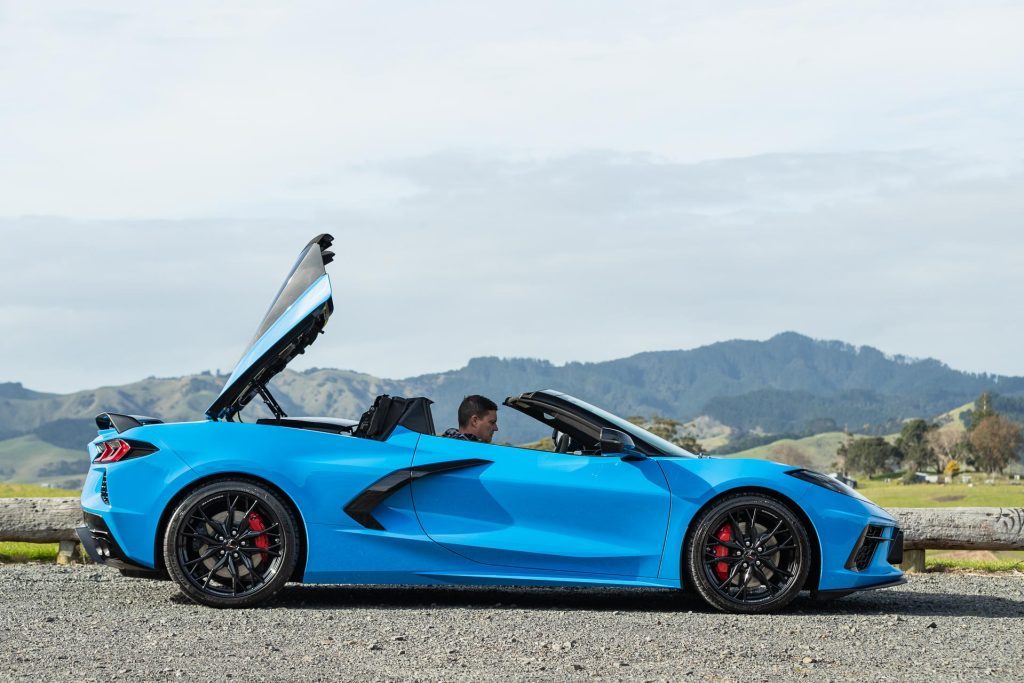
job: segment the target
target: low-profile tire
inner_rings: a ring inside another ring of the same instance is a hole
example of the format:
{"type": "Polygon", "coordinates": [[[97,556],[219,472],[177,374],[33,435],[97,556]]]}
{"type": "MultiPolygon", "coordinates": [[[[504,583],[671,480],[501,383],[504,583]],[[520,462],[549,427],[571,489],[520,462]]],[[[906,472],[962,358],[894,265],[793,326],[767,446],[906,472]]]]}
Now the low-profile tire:
{"type": "Polygon", "coordinates": [[[767,494],[740,494],[723,498],[701,514],[687,540],[683,555],[685,575],[688,584],[710,605],[722,611],[738,613],[764,613],[782,609],[797,596],[804,586],[812,561],[810,541],[804,523],[787,505],[767,494]]]}
{"type": "Polygon", "coordinates": [[[177,505],[166,527],[164,538],[164,559],[169,574],[187,597],[198,603],[214,607],[249,607],[269,600],[280,591],[292,575],[302,549],[295,516],[288,504],[272,491],[254,482],[241,479],[224,479],[209,483],[192,492],[177,505]]]}

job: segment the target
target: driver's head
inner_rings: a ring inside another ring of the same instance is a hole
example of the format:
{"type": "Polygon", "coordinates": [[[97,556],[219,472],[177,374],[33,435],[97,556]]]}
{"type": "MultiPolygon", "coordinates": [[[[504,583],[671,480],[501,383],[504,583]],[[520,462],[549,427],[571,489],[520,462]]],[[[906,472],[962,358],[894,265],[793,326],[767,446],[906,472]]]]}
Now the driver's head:
{"type": "Polygon", "coordinates": [[[465,434],[470,434],[487,443],[491,442],[494,433],[498,431],[497,420],[497,405],[489,399],[480,395],[471,395],[464,398],[458,410],[459,431],[465,434]]]}

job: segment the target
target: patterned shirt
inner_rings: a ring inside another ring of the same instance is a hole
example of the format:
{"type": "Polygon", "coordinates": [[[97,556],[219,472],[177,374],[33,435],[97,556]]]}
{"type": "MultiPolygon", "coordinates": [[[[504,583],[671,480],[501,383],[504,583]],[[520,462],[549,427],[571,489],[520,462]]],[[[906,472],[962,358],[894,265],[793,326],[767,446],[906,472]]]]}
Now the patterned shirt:
{"type": "Polygon", "coordinates": [[[455,428],[448,428],[443,434],[444,437],[477,442],[481,442],[483,441],[474,435],[464,433],[455,428]]]}

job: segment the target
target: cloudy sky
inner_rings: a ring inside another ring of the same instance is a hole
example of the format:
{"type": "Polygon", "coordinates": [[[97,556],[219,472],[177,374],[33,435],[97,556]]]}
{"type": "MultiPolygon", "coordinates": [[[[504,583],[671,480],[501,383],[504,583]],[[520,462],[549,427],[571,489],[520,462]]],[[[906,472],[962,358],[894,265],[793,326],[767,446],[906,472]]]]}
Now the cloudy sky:
{"type": "Polygon", "coordinates": [[[993,2],[430,2],[21,3],[0,1],[0,379],[55,392],[212,369],[231,370],[301,245],[319,231],[335,234],[338,257],[331,270],[338,310],[323,338],[295,366],[335,366],[395,377],[454,368],[479,355],[541,357],[556,362],[611,359],[646,350],[688,348],[731,338],[763,339],[784,330],[878,347],[886,352],[938,358],[959,369],[1024,375],[1024,318],[1017,310],[1024,291],[1024,4],[993,2]]]}

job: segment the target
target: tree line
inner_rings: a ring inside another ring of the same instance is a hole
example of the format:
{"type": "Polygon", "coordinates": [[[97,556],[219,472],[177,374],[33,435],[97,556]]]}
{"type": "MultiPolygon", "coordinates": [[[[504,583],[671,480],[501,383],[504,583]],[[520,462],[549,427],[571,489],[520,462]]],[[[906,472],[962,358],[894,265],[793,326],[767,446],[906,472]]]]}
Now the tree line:
{"type": "Polygon", "coordinates": [[[940,425],[917,419],[906,421],[893,444],[881,437],[847,438],[839,447],[837,453],[837,468],[844,472],[852,471],[865,473],[869,476],[882,472],[903,470],[911,477],[914,472],[931,470],[955,477],[965,465],[986,473],[1001,473],[1020,458],[1023,439],[1020,425],[995,411],[991,394],[984,392],[975,402],[964,432],[941,429],[940,425]]]}

